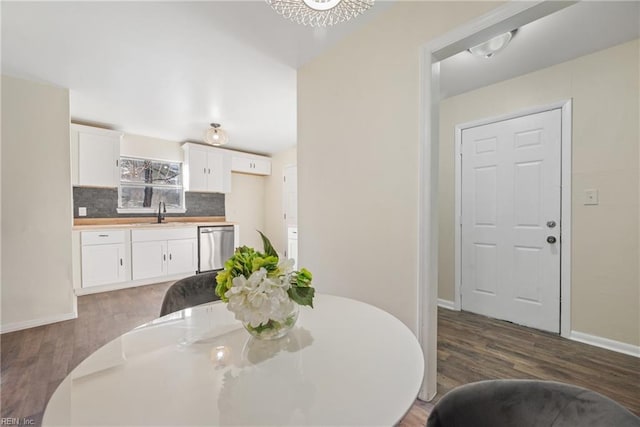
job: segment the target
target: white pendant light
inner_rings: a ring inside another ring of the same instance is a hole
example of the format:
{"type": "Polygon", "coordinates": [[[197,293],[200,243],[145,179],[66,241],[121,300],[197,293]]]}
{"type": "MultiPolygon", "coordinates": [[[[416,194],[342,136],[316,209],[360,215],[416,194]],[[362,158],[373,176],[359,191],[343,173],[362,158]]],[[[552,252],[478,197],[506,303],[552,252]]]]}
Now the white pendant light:
{"type": "Polygon", "coordinates": [[[265,0],[277,13],[298,24],[307,25],[314,27],[324,27],[347,21],[361,14],[373,6],[375,0],[265,0]]]}
{"type": "Polygon", "coordinates": [[[490,58],[500,51],[506,47],[511,40],[516,30],[515,30],[499,35],[485,42],[470,48],[468,51],[477,56],[485,58],[490,58]]]}
{"type": "Polygon", "coordinates": [[[212,145],[217,146],[225,145],[228,141],[228,137],[226,131],[223,130],[218,123],[211,123],[211,127],[206,131],[205,136],[205,142],[212,145]]]}

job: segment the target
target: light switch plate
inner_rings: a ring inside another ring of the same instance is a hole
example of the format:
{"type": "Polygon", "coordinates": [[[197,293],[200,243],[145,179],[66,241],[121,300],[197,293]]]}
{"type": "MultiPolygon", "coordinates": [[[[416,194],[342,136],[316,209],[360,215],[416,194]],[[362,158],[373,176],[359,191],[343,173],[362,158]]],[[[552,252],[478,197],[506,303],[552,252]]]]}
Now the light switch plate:
{"type": "Polygon", "coordinates": [[[597,205],[599,204],[598,197],[598,190],[596,189],[588,189],[584,190],[584,205],[597,205]]]}
{"type": "Polygon", "coordinates": [[[79,207],[78,210],[78,215],[82,217],[85,216],[87,216],[87,208],[85,207],[79,207]]]}

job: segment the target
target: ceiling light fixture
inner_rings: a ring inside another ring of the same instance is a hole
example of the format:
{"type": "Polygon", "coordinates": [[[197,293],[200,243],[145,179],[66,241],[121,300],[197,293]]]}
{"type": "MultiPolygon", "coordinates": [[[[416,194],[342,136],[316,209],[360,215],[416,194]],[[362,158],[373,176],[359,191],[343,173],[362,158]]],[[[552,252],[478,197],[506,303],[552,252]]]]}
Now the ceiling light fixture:
{"type": "Polygon", "coordinates": [[[211,123],[211,127],[206,131],[205,136],[205,142],[212,145],[216,146],[225,145],[228,141],[228,137],[226,131],[223,130],[218,123],[211,123]]]}
{"type": "Polygon", "coordinates": [[[361,14],[373,6],[375,0],[265,0],[278,14],[299,24],[315,27],[324,27],[348,21],[353,18],[361,14]]]}
{"type": "Polygon", "coordinates": [[[485,42],[475,46],[468,49],[469,52],[477,56],[485,58],[490,58],[503,49],[508,45],[516,31],[514,30],[509,32],[499,35],[485,42]]]}

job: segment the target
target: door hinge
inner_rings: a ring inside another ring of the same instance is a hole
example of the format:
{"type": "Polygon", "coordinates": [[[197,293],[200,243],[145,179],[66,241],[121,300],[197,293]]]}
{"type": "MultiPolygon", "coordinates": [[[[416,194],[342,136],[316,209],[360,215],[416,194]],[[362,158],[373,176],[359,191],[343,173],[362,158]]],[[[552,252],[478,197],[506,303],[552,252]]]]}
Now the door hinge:
{"type": "Polygon", "coordinates": [[[287,216],[285,212],[283,215],[283,216],[286,221],[287,216]]]}
{"type": "Polygon", "coordinates": [[[286,176],[285,177],[284,175],[283,180],[286,184],[286,176]]]}

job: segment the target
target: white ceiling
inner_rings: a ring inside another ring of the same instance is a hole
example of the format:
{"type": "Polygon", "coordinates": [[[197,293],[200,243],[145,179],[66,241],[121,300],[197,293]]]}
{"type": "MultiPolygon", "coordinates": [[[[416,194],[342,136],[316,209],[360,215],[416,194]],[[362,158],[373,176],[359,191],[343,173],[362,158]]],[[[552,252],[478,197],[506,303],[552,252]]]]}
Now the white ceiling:
{"type": "Polygon", "coordinates": [[[583,1],[519,28],[511,42],[505,49],[489,59],[477,57],[465,51],[441,61],[441,98],[452,96],[566,61],[640,37],[640,1],[583,1]]]}
{"type": "Polygon", "coordinates": [[[229,148],[268,154],[296,145],[296,68],[384,10],[390,3],[380,2],[358,19],[326,29],[315,29],[295,24],[282,18],[263,1],[233,1],[166,2],[2,2],[2,72],[9,75],[50,83],[69,88],[72,120],[99,124],[126,132],[177,141],[192,140],[200,142],[211,121],[221,123],[230,136],[229,148]]]}
{"type": "MultiPolygon", "coordinates": [[[[393,3],[378,0],[372,9],[353,21],[326,29],[314,29],[291,23],[275,13],[264,1],[227,1],[167,2],[2,2],[2,72],[9,75],[50,83],[70,89],[72,120],[100,124],[131,133],[177,141],[201,141],[208,124],[213,121],[221,123],[230,135],[229,148],[271,154],[296,144],[296,68],[385,11],[393,3]]],[[[442,62],[442,95],[449,96],[535,70],[638,37],[639,33],[640,2],[586,2],[575,5],[521,28],[509,46],[489,61],[463,52],[442,62]]]]}

